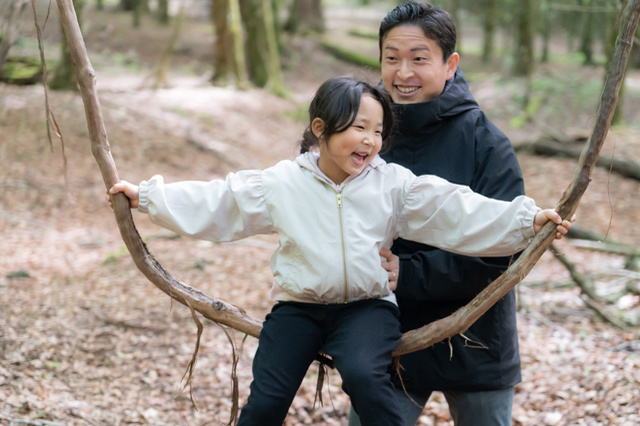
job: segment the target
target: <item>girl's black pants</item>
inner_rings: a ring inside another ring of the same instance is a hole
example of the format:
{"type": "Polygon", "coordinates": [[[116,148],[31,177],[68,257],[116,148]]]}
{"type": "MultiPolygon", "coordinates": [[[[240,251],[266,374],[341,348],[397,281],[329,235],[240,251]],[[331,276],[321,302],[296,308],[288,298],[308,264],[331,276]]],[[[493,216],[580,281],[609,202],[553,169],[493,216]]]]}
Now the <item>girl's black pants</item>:
{"type": "Polygon", "coordinates": [[[281,426],[296,393],[310,365],[320,350],[330,355],[343,380],[343,388],[350,398],[353,407],[358,414],[363,425],[403,426],[390,374],[391,355],[401,336],[398,318],[398,307],[391,303],[376,298],[352,303],[327,305],[291,302],[280,302],[275,305],[265,321],[259,337],[259,344],[253,363],[253,379],[247,404],[242,409],[238,426],[281,426]]]}

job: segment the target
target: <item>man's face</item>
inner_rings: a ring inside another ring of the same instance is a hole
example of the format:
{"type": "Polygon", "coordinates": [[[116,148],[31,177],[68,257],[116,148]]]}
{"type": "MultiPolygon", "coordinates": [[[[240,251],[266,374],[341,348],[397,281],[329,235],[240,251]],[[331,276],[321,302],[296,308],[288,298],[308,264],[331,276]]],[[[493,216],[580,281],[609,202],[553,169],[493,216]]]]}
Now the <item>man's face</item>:
{"type": "Polygon", "coordinates": [[[459,58],[458,53],[454,53],[444,62],[442,50],[435,41],[426,37],[420,27],[412,25],[401,25],[390,30],[383,39],[381,57],[381,70],[384,87],[395,103],[404,104],[426,102],[440,95],[444,88],[446,81],[452,78],[456,70],[459,58]]]}

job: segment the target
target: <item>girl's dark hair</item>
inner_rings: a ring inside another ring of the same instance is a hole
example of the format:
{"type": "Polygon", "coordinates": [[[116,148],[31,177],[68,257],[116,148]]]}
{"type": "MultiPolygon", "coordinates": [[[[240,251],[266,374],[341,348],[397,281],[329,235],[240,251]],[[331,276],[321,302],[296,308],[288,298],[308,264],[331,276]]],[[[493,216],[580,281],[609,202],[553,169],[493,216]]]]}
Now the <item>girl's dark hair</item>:
{"type": "Polygon", "coordinates": [[[382,50],[383,40],[390,30],[398,26],[405,25],[412,25],[421,28],[424,34],[427,38],[435,41],[443,51],[443,61],[446,61],[455,50],[456,40],[457,38],[455,25],[449,13],[430,4],[412,0],[398,6],[388,13],[381,22],[379,30],[379,39],[380,61],[382,60],[382,50]]]}
{"type": "Polygon", "coordinates": [[[322,136],[326,142],[334,134],[342,132],[352,125],[358,112],[362,95],[366,94],[371,96],[381,104],[383,111],[383,124],[381,153],[386,152],[390,147],[390,137],[393,126],[393,114],[388,96],[385,92],[366,82],[358,80],[350,76],[342,76],[327,80],[320,86],[310,104],[309,109],[309,124],[303,133],[300,145],[300,153],[304,153],[309,151],[320,143],[317,137],[313,133],[311,127],[314,118],[320,118],[325,124],[322,136]]]}

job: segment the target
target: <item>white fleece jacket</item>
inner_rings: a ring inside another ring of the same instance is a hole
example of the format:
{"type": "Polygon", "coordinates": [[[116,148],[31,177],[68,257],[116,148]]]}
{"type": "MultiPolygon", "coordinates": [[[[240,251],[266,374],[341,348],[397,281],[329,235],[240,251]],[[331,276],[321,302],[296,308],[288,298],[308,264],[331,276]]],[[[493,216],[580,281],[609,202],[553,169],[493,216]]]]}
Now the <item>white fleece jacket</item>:
{"type": "Polygon", "coordinates": [[[225,180],[213,180],[209,182],[191,181],[165,184],[161,175],[140,183],[139,211],[147,213],[154,223],[184,235],[220,242],[231,241],[258,234],[278,233],[280,243],[270,261],[274,278],[271,299],[319,303],[343,303],[370,298],[384,298],[395,303],[395,298],[388,286],[388,274],[381,266],[379,251],[382,247],[390,248],[394,239],[401,237],[466,255],[503,256],[515,253],[526,247],[534,235],[533,220],[538,209],[532,199],[522,196],[510,202],[489,199],[473,192],[466,186],[455,185],[433,175],[416,176],[406,168],[386,162],[377,156],[360,175],[350,177],[338,186],[321,173],[317,166],[318,153],[306,153],[291,161],[283,161],[265,170],[252,170],[230,173],[225,180]]]}

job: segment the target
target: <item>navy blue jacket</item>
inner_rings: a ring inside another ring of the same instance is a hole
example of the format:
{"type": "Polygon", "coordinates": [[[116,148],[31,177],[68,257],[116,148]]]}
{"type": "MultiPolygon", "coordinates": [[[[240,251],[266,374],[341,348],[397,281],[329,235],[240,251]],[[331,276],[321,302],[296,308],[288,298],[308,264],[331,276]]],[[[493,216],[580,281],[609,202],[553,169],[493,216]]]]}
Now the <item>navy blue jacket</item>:
{"type": "MultiPolygon", "coordinates": [[[[524,185],[519,165],[513,148],[507,137],[491,123],[481,110],[470,92],[462,71],[458,69],[454,78],[448,82],[443,94],[431,101],[415,104],[393,104],[398,123],[391,150],[383,156],[385,160],[403,165],[417,174],[435,174],[455,183],[467,185],[476,192],[497,199],[510,200],[524,193],[524,185]]],[[[464,333],[471,341],[466,343],[459,334],[451,339],[452,353],[446,341],[424,350],[401,356],[402,373],[404,384],[408,390],[420,393],[436,390],[461,390],[465,391],[502,389],[517,384],[521,379],[515,311],[515,295],[513,289],[464,333]],[[487,349],[473,348],[479,342],[487,349]]],[[[453,254],[433,247],[397,239],[391,250],[400,257],[400,273],[396,293],[401,313],[402,332],[417,328],[450,314],[468,302],[508,267],[511,258],[475,258],[453,254]]]]}

